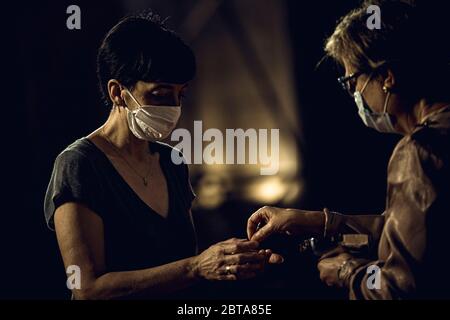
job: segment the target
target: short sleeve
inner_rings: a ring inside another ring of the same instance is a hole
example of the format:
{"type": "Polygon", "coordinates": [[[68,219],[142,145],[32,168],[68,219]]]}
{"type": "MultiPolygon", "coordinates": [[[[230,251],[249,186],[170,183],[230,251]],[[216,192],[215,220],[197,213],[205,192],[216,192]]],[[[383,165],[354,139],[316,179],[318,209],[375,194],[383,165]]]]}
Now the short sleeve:
{"type": "Polygon", "coordinates": [[[80,152],[71,150],[62,153],[56,158],[50,180],[45,197],[44,206],[44,211],[47,224],[50,229],[54,230],[54,215],[57,208],[66,203],[71,202],[79,203],[84,205],[100,216],[101,209],[98,206],[102,192],[98,177],[98,173],[93,166],[89,158],[80,152]]]}

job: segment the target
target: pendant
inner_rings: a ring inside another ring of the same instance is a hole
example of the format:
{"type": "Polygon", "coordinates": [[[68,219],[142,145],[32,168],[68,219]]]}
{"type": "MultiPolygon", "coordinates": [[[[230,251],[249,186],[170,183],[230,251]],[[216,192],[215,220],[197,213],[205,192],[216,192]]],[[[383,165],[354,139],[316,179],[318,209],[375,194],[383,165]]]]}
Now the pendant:
{"type": "Polygon", "coordinates": [[[147,186],[148,184],[147,179],[145,178],[143,178],[143,182],[144,186],[147,186]]]}

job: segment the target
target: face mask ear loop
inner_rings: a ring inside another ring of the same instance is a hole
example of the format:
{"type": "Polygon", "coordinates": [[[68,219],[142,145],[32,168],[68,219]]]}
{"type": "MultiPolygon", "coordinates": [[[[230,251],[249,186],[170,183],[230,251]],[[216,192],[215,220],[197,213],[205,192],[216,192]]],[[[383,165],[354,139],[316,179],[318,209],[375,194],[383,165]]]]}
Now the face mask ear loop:
{"type": "Polygon", "coordinates": [[[390,97],[390,92],[388,92],[386,98],[384,108],[384,113],[387,113],[388,105],[390,97]]]}
{"type": "MultiPolygon", "coordinates": [[[[137,100],[131,93],[128,89],[123,90],[129,95],[136,104],[139,107],[137,108],[141,108],[141,106],[139,102],[137,100]]],[[[127,104],[127,108],[131,111],[128,106],[127,104]]]]}
{"type": "Polygon", "coordinates": [[[369,77],[363,87],[361,91],[360,90],[361,95],[362,95],[369,83],[372,78],[373,74],[372,72],[369,77]]]}

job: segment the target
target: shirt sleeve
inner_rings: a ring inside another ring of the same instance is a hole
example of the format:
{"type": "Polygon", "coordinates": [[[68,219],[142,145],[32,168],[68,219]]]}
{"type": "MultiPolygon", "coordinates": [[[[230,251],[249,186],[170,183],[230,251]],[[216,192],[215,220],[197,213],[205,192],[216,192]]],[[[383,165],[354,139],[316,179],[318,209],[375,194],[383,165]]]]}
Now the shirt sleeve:
{"type": "Polygon", "coordinates": [[[45,197],[44,206],[44,211],[47,224],[50,229],[54,230],[54,215],[57,208],[66,203],[75,202],[84,205],[101,217],[101,211],[98,204],[101,203],[100,198],[102,195],[102,189],[98,177],[98,173],[87,156],[75,150],[66,150],[56,158],[50,180],[45,197]]]}
{"type": "Polygon", "coordinates": [[[386,220],[380,242],[379,255],[384,258],[376,261],[359,261],[355,259],[354,267],[345,278],[345,284],[350,290],[350,299],[407,299],[414,296],[423,276],[430,278],[432,274],[425,269],[427,265],[431,266],[436,264],[430,262],[427,257],[427,251],[436,244],[429,243],[429,234],[436,234],[437,230],[431,230],[433,225],[442,225],[447,223],[442,219],[449,212],[435,212],[437,207],[439,193],[436,188],[436,177],[440,176],[440,161],[432,154],[414,140],[409,140],[395,151],[390,163],[388,177],[388,192],[386,220]],[[370,282],[376,279],[369,270],[372,265],[377,270],[379,288],[369,286],[370,282]],[[434,219],[434,223],[429,222],[434,219]]]}
{"type": "Polygon", "coordinates": [[[380,215],[346,215],[334,212],[330,215],[330,221],[327,221],[326,232],[328,235],[333,236],[341,234],[362,234],[367,235],[370,248],[376,248],[379,242],[385,222],[385,218],[384,214],[380,215]]]}

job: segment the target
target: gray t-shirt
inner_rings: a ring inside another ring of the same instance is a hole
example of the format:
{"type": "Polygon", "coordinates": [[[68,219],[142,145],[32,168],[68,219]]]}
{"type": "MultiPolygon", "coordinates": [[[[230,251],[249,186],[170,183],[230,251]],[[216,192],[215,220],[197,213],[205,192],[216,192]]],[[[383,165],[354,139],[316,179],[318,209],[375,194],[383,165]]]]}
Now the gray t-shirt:
{"type": "Polygon", "coordinates": [[[167,219],[161,216],[144,203],[119,174],[104,153],[87,138],[81,138],[68,147],[57,157],[45,197],[44,210],[47,223],[50,228],[54,229],[54,212],[61,205],[68,202],[75,202],[85,205],[94,212],[102,219],[104,226],[106,271],[111,272],[136,270],[158,266],[188,257],[196,254],[196,241],[192,221],[189,210],[195,197],[190,184],[187,164],[175,165],[171,160],[172,147],[161,143],[149,143],[149,150],[160,153],[160,164],[167,181],[169,193],[169,213],[167,219]]]}

